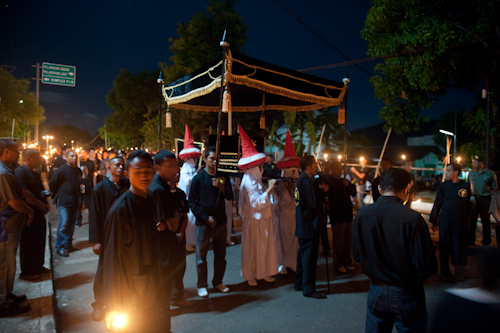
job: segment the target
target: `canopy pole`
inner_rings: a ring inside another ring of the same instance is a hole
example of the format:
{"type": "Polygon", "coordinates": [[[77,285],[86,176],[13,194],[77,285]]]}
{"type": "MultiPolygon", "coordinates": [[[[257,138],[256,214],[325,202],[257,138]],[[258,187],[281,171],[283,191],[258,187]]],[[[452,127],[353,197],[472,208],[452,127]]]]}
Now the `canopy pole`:
{"type": "Polygon", "coordinates": [[[157,144],[158,150],[159,152],[162,148],[161,131],[161,120],[162,116],[161,112],[162,94],[162,86],[164,82],[164,80],[162,78],[162,71],[160,71],[159,77],[157,80],[157,82],[159,86],[159,101],[158,120],[158,142],[157,144]]]}
{"type": "Polygon", "coordinates": [[[348,91],[348,84],[350,81],[347,70],[345,76],[343,79],[344,84],[346,87],[343,104],[344,102],[344,115],[345,119],[344,124],[344,152],[343,150],[344,156],[344,168],[343,166],[344,172],[344,179],[347,175],[347,119],[348,111],[347,103],[348,91]]]}
{"type": "Polygon", "coordinates": [[[226,33],[225,29],[223,37],[219,45],[223,48],[222,54],[222,58],[221,81],[220,91],[219,106],[218,119],[217,130],[216,153],[216,175],[218,175],[218,170],[220,159],[219,157],[220,153],[220,148],[221,130],[222,132],[221,125],[222,112],[223,100],[223,95],[225,84],[225,78],[226,58],[227,52],[229,48],[229,43],[225,39],[226,33]]]}
{"type": "MultiPolygon", "coordinates": [[[[392,127],[390,127],[385,140],[377,165],[375,173],[375,178],[379,175],[379,171],[381,163],[382,160],[385,153],[385,151],[390,135],[392,131],[392,127]]],[[[370,192],[370,201],[368,202],[372,202],[373,198],[373,191],[378,191],[378,189],[374,189],[372,186],[372,190],[370,192]]]]}

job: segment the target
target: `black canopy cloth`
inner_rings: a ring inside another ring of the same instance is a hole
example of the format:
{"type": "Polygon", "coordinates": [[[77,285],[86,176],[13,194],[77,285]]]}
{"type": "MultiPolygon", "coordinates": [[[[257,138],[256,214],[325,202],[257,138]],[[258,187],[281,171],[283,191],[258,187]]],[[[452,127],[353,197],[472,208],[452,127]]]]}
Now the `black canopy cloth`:
{"type": "Polygon", "coordinates": [[[163,95],[168,105],[178,109],[211,112],[219,112],[220,104],[220,93],[222,65],[226,63],[224,86],[228,87],[231,95],[231,105],[229,111],[238,112],[251,112],[271,110],[304,111],[310,111],[340,104],[348,87],[342,83],[329,80],[291,70],[232,52],[227,50],[225,62],[218,58],[184,77],[163,86],[163,95]]]}

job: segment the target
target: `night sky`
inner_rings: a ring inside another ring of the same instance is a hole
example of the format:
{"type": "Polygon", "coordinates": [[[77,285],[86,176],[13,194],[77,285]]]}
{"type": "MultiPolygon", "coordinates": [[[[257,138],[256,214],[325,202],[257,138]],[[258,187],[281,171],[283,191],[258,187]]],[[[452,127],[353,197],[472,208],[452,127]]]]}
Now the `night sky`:
{"type": "MultiPolygon", "coordinates": [[[[105,97],[120,69],[127,69],[134,73],[147,69],[158,68],[158,61],[167,61],[170,56],[168,38],[176,36],[177,22],[186,22],[195,14],[207,7],[206,0],[171,1],[149,0],[100,0],[74,1],[52,0],[0,0],[0,65],[17,66],[12,73],[17,78],[35,78],[35,69],[30,66],[40,62],[48,62],[76,66],[76,87],[68,87],[40,84],[40,104],[45,107],[46,127],[70,124],[89,131],[93,135],[112,111],[105,101],[105,97]]],[[[247,35],[248,41],[244,49],[248,56],[296,70],[344,62],[348,60],[313,34],[273,0],[240,0],[235,8],[248,28],[247,35]]],[[[277,0],[285,7],[329,43],[353,60],[366,58],[367,43],[359,36],[370,5],[369,0],[357,1],[315,0],[277,0]]],[[[373,98],[373,88],[366,73],[354,66],[345,67],[307,73],[338,81],[342,81],[346,69],[350,75],[348,121],[349,129],[363,128],[382,122],[378,117],[378,113],[383,104],[373,98]]],[[[442,112],[452,111],[455,105],[465,109],[473,107],[477,102],[476,95],[465,91],[452,91],[433,109],[422,113],[435,119],[442,112]]],[[[375,62],[368,62],[358,65],[372,75],[375,62]]],[[[32,91],[36,84],[32,80],[32,91]]]]}

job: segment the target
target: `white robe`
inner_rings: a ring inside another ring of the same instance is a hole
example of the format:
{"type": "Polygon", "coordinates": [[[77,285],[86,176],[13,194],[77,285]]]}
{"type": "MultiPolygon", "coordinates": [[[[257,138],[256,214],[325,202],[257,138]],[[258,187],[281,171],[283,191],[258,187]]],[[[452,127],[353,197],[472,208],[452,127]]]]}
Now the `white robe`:
{"type": "Polygon", "coordinates": [[[261,180],[262,176],[258,168],[250,168],[245,173],[240,187],[239,212],[243,219],[241,251],[241,274],[243,279],[247,281],[254,279],[261,279],[278,274],[278,264],[274,234],[273,215],[270,198],[265,191],[266,189],[261,180]]]}
{"type": "MultiPolygon", "coordinates": [[[[180,172],[180,176],[178,186],[178,188],[182,190],[186,193],[186,197],[189,198],[189,192],[191,184],[193,178],[196,174],[196,168],[186,162],[183,165],[180,172]]],[[[188,220],[185,232],[186,240],[186,245],[195,246],[196,242],[195,227],[196,218],[190,209],[187,215],[188,220]]]]}
{"type": "Polygon", "coordinates": [[[295,201],[293,196],[287,186],[288,182],[281,180],[277,183],[275,194],[273,197],[273,206],[275,211],[274,226],[277,257],[279,266],[287,267],[295,271],[296,269],[296,262],[299,245],[298,238],[295,236],[296,220],[295,214],[296,210],[295,201]]]}

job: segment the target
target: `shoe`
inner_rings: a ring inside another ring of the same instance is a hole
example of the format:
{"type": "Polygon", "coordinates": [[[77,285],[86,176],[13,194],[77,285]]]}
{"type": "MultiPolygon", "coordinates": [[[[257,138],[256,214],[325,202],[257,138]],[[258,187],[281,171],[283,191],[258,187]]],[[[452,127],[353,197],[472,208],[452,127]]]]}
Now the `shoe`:
{"type": "Polygon", "coordinates": [[[346,273],[347,271],[345,267],[340,267],[340,268],[336,270],[341,273],[346,273]]]}
{"type": "Polygon", "coordinates": [[[227,293],[231,290],[228,287],[221,283],[222,284],[220,284],[216,286],[215,285],[215,289],[216,289],[223,293],[227,293]]]}
{"type": "Polygon", "coordinates": [[[21,306],[21,305],[14,303],[12,303],[6,307],[2,309],[0,309],[0,317],[8,316],[12,316],[28,312],[31,308],[29,304],[21,306]]]}
{"type": "Polygon", "coordinates": [[[67,249],[67,251],[72,252],[81,250],[81,248],[73,247],[74,246],[69,246],[67,249]]]}
{"type": "Polygon", "coordinates": [[[79,225],[78,222],[75,226],[76,228],[80,228],[82,226],[81,222],[79,225]]]}
{"type": "Polygon", "coordinates": [[[9,293],[7,297],[8,297],[8,299],[12,300],[13,303],[18,304],[23,302],[27,300],[27,299],[26,295],[22,294],[23,295],[18,295],[18,296],[12,293],[9,293]]]}
{"type": "Polygon", "coordinates": [[[102,309],[94,308],[92,313],[91,316],[92,320],[98,322],[103,320],[105,316],[105,313],[104,309],[102,309]]]}
{"type": "Polygon", "coordinates": [[[355,267],[353,266],[346,266],[348,267],[344,267],[349,271],[351,271],[355,270],[355,267]]]}
{"type": "Polygon", "coordinates": [[[449,283],[455,282],[454,281],[453,277],[450,273],[449,275],[447,274],[441,274],[440,277],[444,282],[449,283]]]}
{"type": "Polygon", "coordinates": [[[38,272],[39,275],[42,275],[51,273],[51,270],[44,267],[42,267],[38,272]]]}
{"type": "Polygon", "coordinates": [[[280,265],[278,269],[279,273],[284,275],[287,274],[287,269],[284,265],[280,265]]]}
{"type": "Polygon", "coordinates": [[[275,278],[270,276],[269,277],[265,277],[264,280],[264,281],[269,282],[275,282],[275,278]]]}
{"type": "Polygon", "coordinates": [[[250,286],[254,287],[257,286],[257,283],[256,279],[250,279],[252,280],[248,280],[249,287],[250,286]]]}
{"type": "Polygon", "coordinates": [[[325,299],[328,297],[322,293],[318,292],[319,291],[314,290],[312,294],[308,295],[303,295],[306,297],[321,299],[325,299]]]}
{"type": "Polygon", "coordinates": [[[193,304],[193,302],[186,300],[182,298],[181,298],[177,300],[173,302],[172,301],[172,305],[182,307],[191,307],[193,304]]]}
{"type": "Polygon", "coordinates": [[[65,249],[59,249],[58,251],[57,249],[57,254],[62,257],[69,257],[68,251],[65,249]]]}
{"type": "Polygon", "coordinates": [[[190,252],[194,252],[195,250],[194,246],[190,245],[187,245],[186,243],[186,251],[190,252]]]}
{"type": "Polygon", "coordinates": [[[20,274],[19,279],[27,281],[35,281],[39,279],[40,277],[40,275],[34,273],[32,274],[20,274]]]}
{"type": "Polygon", "coordinates": [[[235,245],[235,242],[231,241],[226,241],[226,243],[228,246],[232,246],[235,245]]]}
{"type": "Polygon", "coordinates": [[[198,296],[203,298],[207,298],[209,295],[207,290],[208,289],[204,287],[202,288],[198,288],[198,296]]]}

